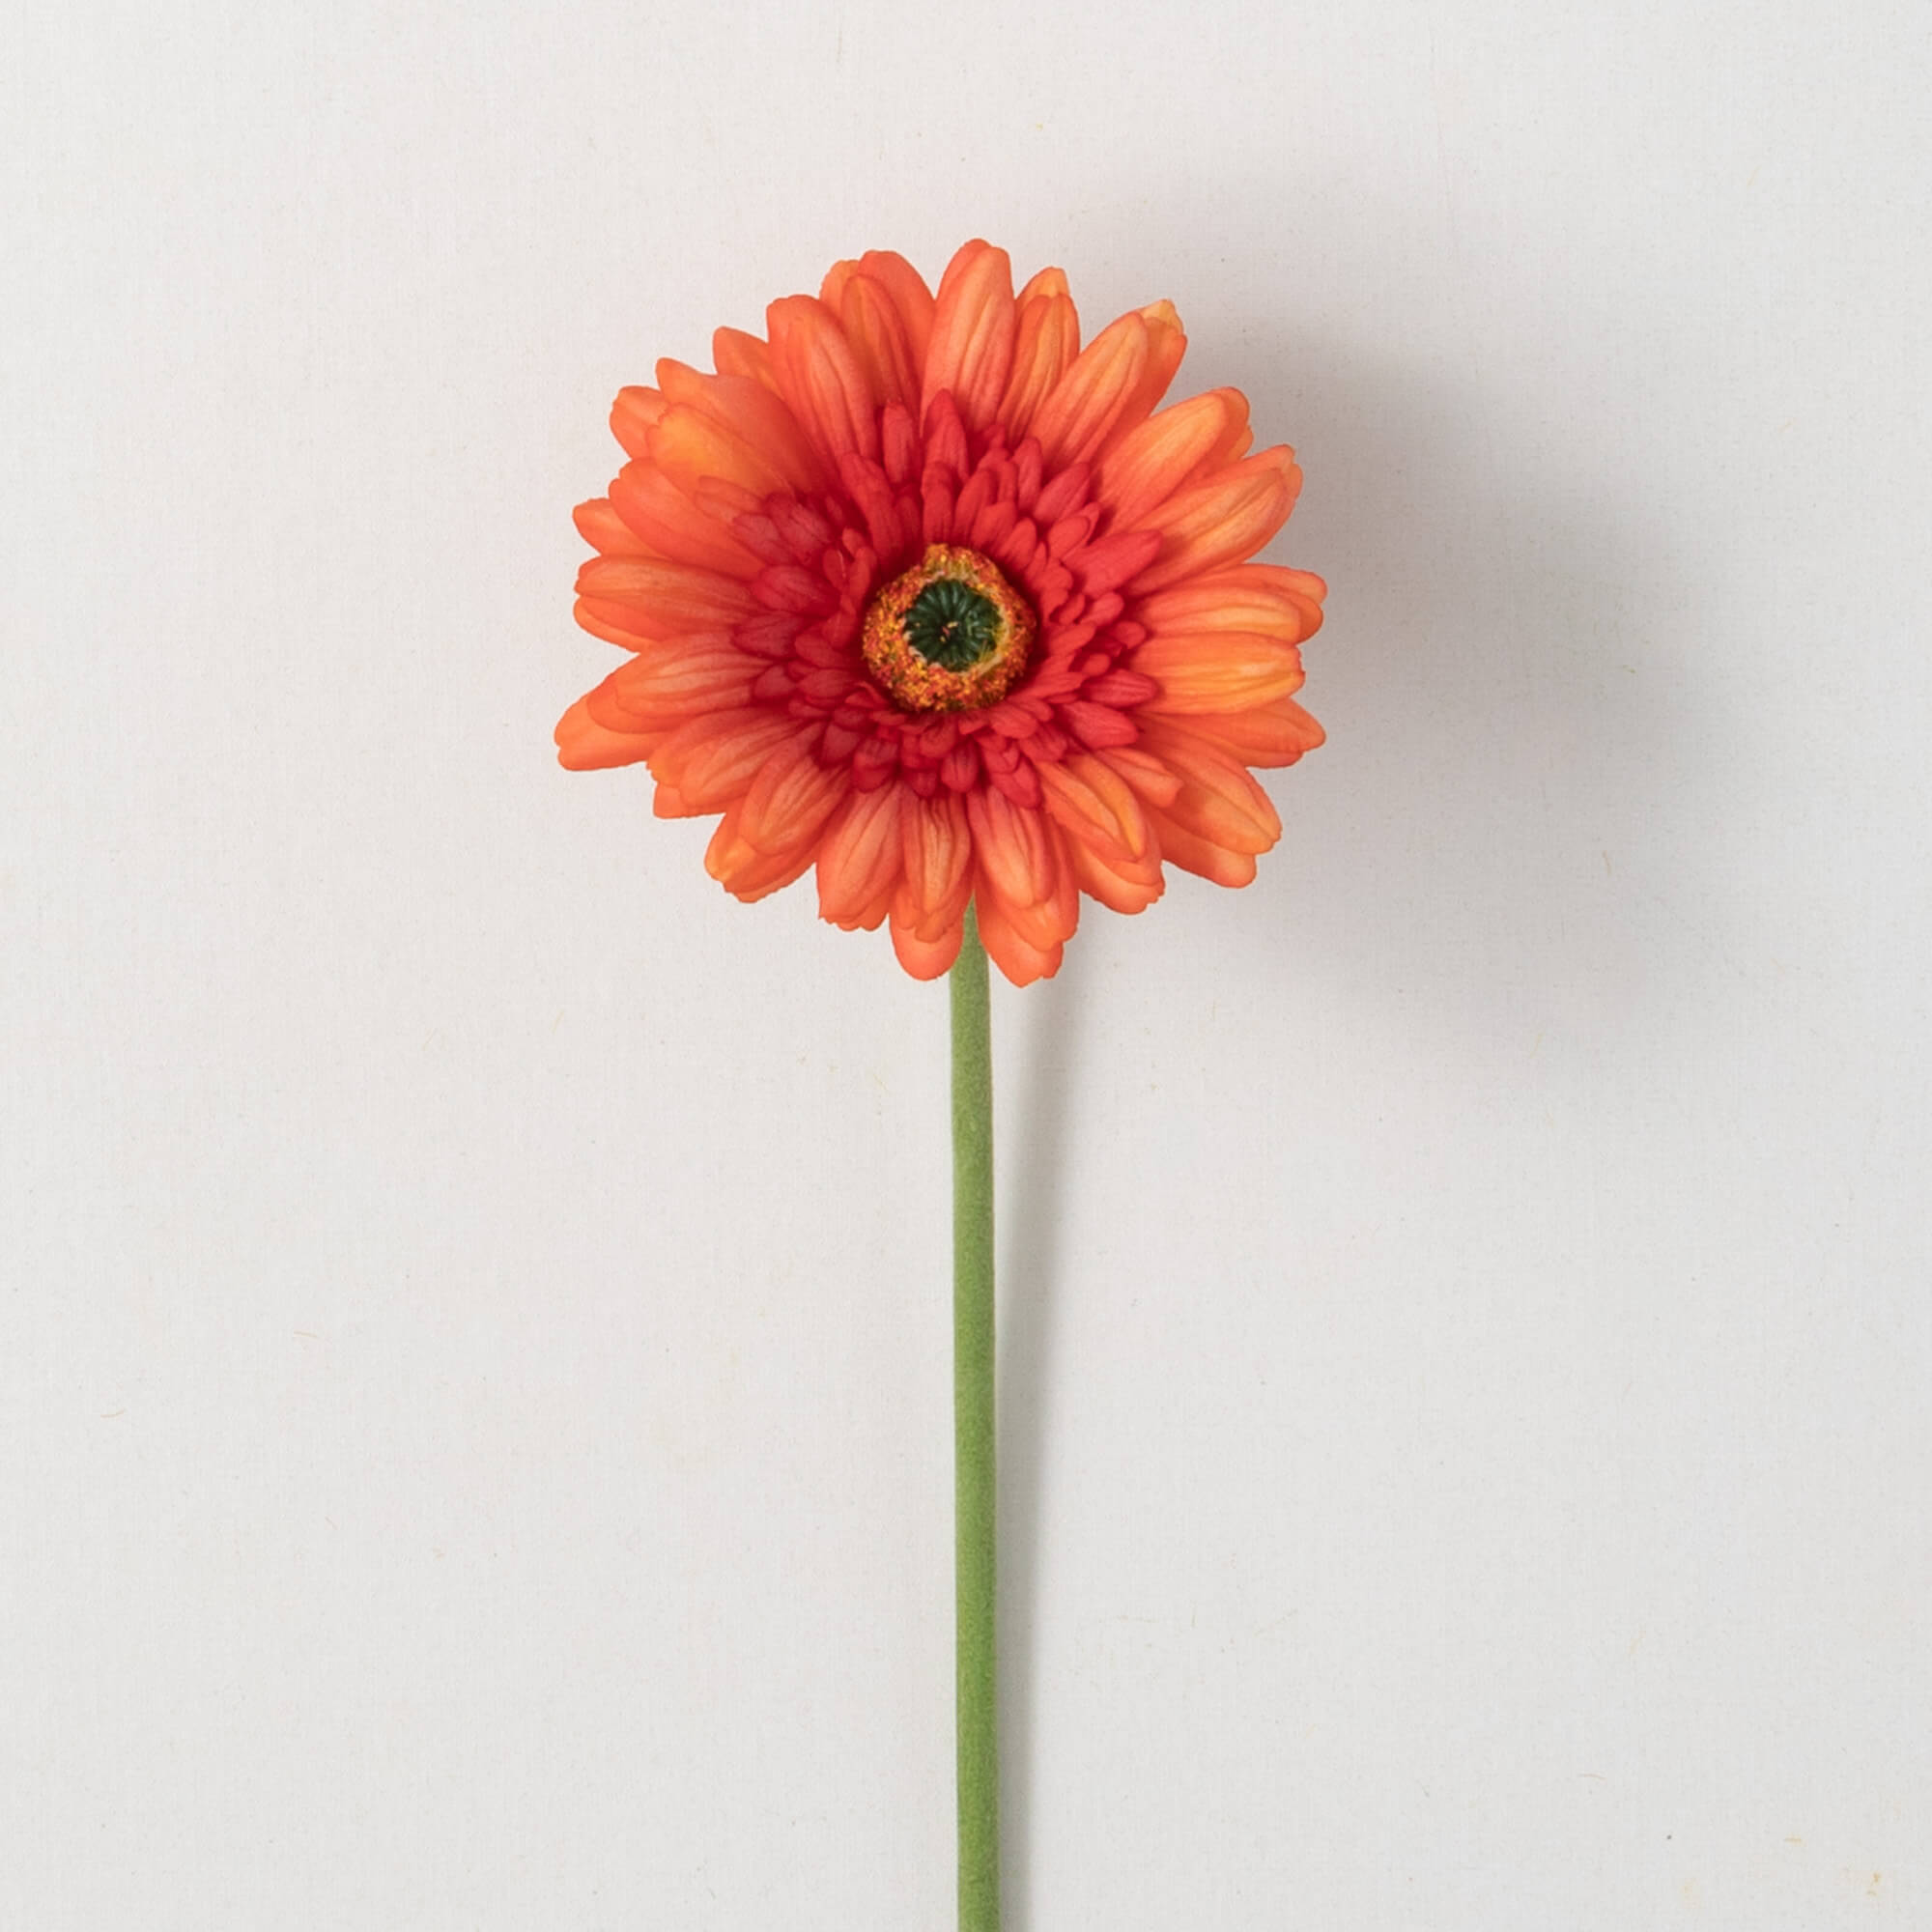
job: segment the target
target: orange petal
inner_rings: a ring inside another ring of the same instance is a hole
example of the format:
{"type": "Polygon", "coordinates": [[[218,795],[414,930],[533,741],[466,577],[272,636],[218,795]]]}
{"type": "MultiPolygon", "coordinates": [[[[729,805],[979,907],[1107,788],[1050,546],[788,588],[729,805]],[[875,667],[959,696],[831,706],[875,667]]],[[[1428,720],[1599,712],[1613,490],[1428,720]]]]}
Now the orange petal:
{"type": "Polygon", "coordinates": [[[1040,407],[1031,428],[1040,442],[1049,474],[1077,462],[1091,461],[1138,389],[1150,354],[1148,327],[1139,313],[1130,313],[1116,320],[1080,353],[1040,407]]]}
{"type": "Polygon", "coordinates": [[[721,327],[714,331],[713,342],[714,365],[720,375],[746,377],[760,383],[777,395],[779,387],[768,346],[763,339],[742,330],[721,327]]]}
{"type": "Polygon", "coordinates": [[[1040,811],[1015,805],[1003,793],[984,787],[968,795],[966,804],[980,873],[1009,905],[1028,908],[1049,897],[1055,883],[1055,852],[1047,822],[1040,811]]]}
{"type": "Polygon", "coordinates": [[[823,487],[829,475],[823,461],[783,398],[753,378],[731,375],[708,375],[666,357],[657,363],[656,375],[668,404],[695,409],[727,430],[783,478],[786,487],[801,493],[823,487]]]}
{"type": "Polygon", "coordinates": [[[921,404],[922,417],[939,392],[950,389],[968,427],[980,430],[993,419],[1010,373],[1017,325],[1008,253],[980,240],[966,243],[948,265],[937,296],[930,345],[926,355],[921,404]]]}
{"type": "Polygon", "coordinates": [[[944,975],[954,962],[963,938],[963,900],[960,912],[932,938],[923,940],[901,911],[899,901],[895,900],[891,915],[891,934],[895,953],[905,971],[917,980],[929,980],[944,975]]]}
{"type": "Polygon", "coordinates": [[[919,271],[899,253],[889,251],[868,251],[860,258],[860,271],[884,287],[904,325],[916,367],[923,370],[927,357],[936,310],[935,297],[919,271]]]}
{"type": "Polygon", "coordinates": [[[1069,296],[1069,285],[1065,271],[1057,267],[1046,267],[1038,270],[1020,291],[1016,298],[1016,307],[1023,312],[1031,304],[1069,296]]]}
{"type": "Polygon", "coordinates": [[[1014,986],[1023,986],[1057,973],[1063,954],[1063,945],[1058,940],[1041,947],[1019,931],[1004,903],[984,886],[975,895],[979,934],[990,958],[1014,986]]]}
{"type": "Polygon", "coordinates": [[[1178,493],[1146,517],[1142,526],[1159,531],[1164,541],[1155,561],[1135,581],[1134,589],[1142,595],[1250,554],[1271,539],[1291,512],[1301,477],[1289,448],[1277,447],[1244,459],[1178,493]]]}
{"type": "Polygon", "coordinates": [[[1247,404],[1239,390],[1221,387],[1154,413],[1116,442],[1097,471],[1097,495],[1111,507],[1114,528],[1127,528],[1179,489],[1194,471],[1227,453],[1246,427],[1247,404]]]}
{"type": "Polygon", "coordinates": [[[743,797],[766,760],[780,746],[799,733],[796,720],[761,707],[745,707],[733,711],[706,714],[691,720],[652,751],[651,768],[655,777],[679,795],[687,815],[720,810],[743,797]]]}
{"type": "Polygon", "coordinates": [[[1140,799],[1161,807],[1171,804],[1179,789],[1180,780],[1151,753],[1137,746],[1103,749],[1094,754],[1108,768],[1122,778],[1140,799]]]}
{"type": "Polygon", "coordinates": [[[1232,851],[1213,842],[1157,809],[1151,808],[1149,815],[1159,840],[1163,860],[1221,886],[1237,889],[1253,882],[1257,869],[1255,856],[1248,852],[1232,851]]]}
{"type": "Polygon", "coordinates": [[[790,854],[806,841],[815,846],[819,832],[838,805],[850,794],[850,777],[847,768],[829,769],[820,764],[809,743],[796,740],[773,753],[761,766],[739,809],[742,834],[753,846],[769,854],[790,854]]]}
{"type": "Polygon", "coordinates": [[[904,885],[894,914],[895,923],[902,920],[922,942],[934,940],[956,922],[970,894],[970,867],[973,845],[965,809],[954,794],[942,793],[928,800],[908,795],[903,804],[900,817],[904,885]]]}
{"type": "Polygon", "coordinates": [[[862,925],[870,930],[885,916],[904,869],[900,819],[903,787],[892,781],[869,792],[853,794],[821,841],[817,861],[817,878],[821,918],[849,929],[862,925]]]}
{"type": "Polygon", "coordinates": [[[1211,745],[1169,722],[1149,720],[1143,726],[1143,745],[1181,781],[1179,790],[1165,808],[1150,808],[1151,818],[1158,811],[1162,822],[1170,821],[1230,852],[1251,854],[1269,850],[1281,836],[1280,820],[1271,802],[1244,766],[1211,745]]]}
{"type": "Polygon", "coordinates": [[[1093,754],[1077,754],[1058,763],[1041,764],[1037,769],[1046,810],[1064,830],[1068,847],[1090,846],[1123,864],[1130,864],[1147,854],[1151,839],[1136,794],[1118,772],[1093,754]]]}
{"type": "Polygon", "coordinates": [[[1147,418],[1162,400],[1184,355],[1186,338],[1178,314],[1171,303],[1163,299],[1139,311],[1148,330],[1149,354],[1137,389],[1122,409],[1101,447],[1102,455],[1147,418]]]}
{"type": "Polygon", "coordinates": [[[821,301],[843,317],[846,295],[854,277],[862,275],[879,286],[902,325],[915,371],[923,370],[932,331],[935,305],[933,295],[921,275],[903,256],[892,251],[869,251],[860,259],[838,262],[828,273],[819,292],[821,301]]]}
{"type": "Polygon", "coordinates": [[[635,462],[626,466],[611,486],[611,503],[623,524],[644,547],[662,558],[697,565],[733,578],[751,579],[764,566],[722,521],[697,506],[656,464],[635,462]]]}
{"type": "Polygon", "coordinates": [[[643,556],[598,556],[584,561],[578,573],[578,593],[595,606],[615,607],[619,620],[646,638],[668,639],[696,631],[727,630],[757,608],[744,582],[694,565],[643,556]]]}
{"type": "Polygon", "coordinates": [[[664,396],[656,389],[633,385],[621,389],[613,404],[610,420],[613,435],[630,457],[640,460],[647,452],[648,430],[663,414],[667,405],[664,396]]]}
{"type": "Polygon", "coordinates": [[[1166,882],[1156,842],[1143,859],[1122,863],[1070,837],[1065,843],[1066,860],[1081,890],[1112,910],[1130,916],[1144,910],[1163,894],[1166,882]]]}
{"type": "Polygon", "coordinates": [[[634,735],[616,732],[599,724],[590,716],[587,697],[573,703],[556,725],[554,735],[560,764],[573,771],[611,768],[638,762],[647,755],[647,742],[634,735]]]}
{"type": "Polygon", "coordinates": [[[1007,428],[1009,447],[1022,440],[1042,402],[1079,353],[1078,318],[1062,270],[1048,268],[1033,277],[1016,300],[1017,336],[1011,372],[997,413],[1007,428]]]}
{"type": "Polygon", "coordinates": [[[602,554],[642,554],[648,548],[639,536],[625,524],[608,498],[598,498],[578,505],[572,514],[581,536],[602,554]]]}
{"type": "Polygon", "coordinates": [[[856,274],[848,282],[837,308],[853,355],[864,371],[874,408],[896,402],[911,407],[917,404],[921,386],[920,364],[915,360],[905,324],[884,287],[867,275],[856,274]]]}
{"type": "Polygon", "coordinates": [[[845,293],[852,279],[859,271],[858,260],[846,258],[834,263],[822,280],[818,298],[837,313],[840,310],[845,293]]]}
{"type": "Polygon", "coordinates": [[[682,406],[667,410],[649,429],[645,454],[687,495],[698,499],[707,483],[720,482],[735,487],[755,501],[777,492],[792,493],[796,486],[784,469],[718,419],[694,407],[682,406]]]}
{"type": "Polygon", "coordinates": [[[627,607],[578,598],[575,603],[573,614],[577,623],[591,635],[628,651],[636,652],[645,648],[651,640],[641,632],[632,627],[639,621],[627,607]]]}
{"type": "Polygon", "coordinates": [[[1226,713],[1264,704],[1298,691],[1305,679],[1297,647],[1242,632],[1221,631],[1191,635],[1155,634],[1137,648],[1127,661],[1130,668],[1155,679],[1162,691],[1146,708],[1152,713],[1226,713]]]}
{"type": "Polygon", "coordinates": [[[1014,929],[1029,944],[1045,950],[1068,937],[1077,919],[1077,895],[1060,863],[1060,839],[1052,821],[1042,810],[1015,805],[1003,793],[989,787],[968,794],[966,803],[974,842],[977,897],[983,903],[990,893],[1014,929]]]}
{"type": "Polygon", "coordinates": [[[1294,763],[1304,753],[1321,745],[1326,739],[1321,724],[1293,699],[1283,697],[1265,705],[1232,714],[1189,714],[1185,720],[1186,729],[1249,766],[1279,768],[1294,763]]]}
{"type": "Polygon", "coordinates": [[[708,713],[749,707],[752,684],[764,667],[715,634],[652,647],[607,677],[595,696],[598,716],[611,727],[652,731],[664,736],[689,719],[708,713]]]}
{"type": "Polygon", "coordinates": [[[810,843],[774,854],[762,850],[748,839],[743,831],[743,805],[727,809],[706,849],[705,864],[710,874],[741,900],[752,903],[796,881],[810,865],[810,843]]]}
{"type": "Polygon", "coordinates": [[[1320,627],[1325,585],[1318,576],[1279,565],[1244,564],[1215,571],[1137,599],[1134,615],[1151,630],[1192,633],[1216,630],[1247,632],[1293,644],[1306,639],[1320,627]]]}
{"type": "Polygon", "coordinates": [[[844,453],[876,456],[878,449],[876,411],[869,382],[834,313],[813,297],[796,295],[771,303],[767,310],[773,360],[781,390],[792,412],[835,469],[844,453]]]}

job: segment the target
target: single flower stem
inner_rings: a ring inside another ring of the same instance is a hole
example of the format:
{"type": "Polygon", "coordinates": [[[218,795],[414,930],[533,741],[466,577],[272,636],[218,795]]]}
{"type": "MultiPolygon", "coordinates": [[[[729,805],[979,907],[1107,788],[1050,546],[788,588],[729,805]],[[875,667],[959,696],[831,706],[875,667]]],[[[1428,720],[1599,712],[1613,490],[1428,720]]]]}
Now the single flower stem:
{"type": "Polygon", "coordinates": [[[961,949],[950,975],[952,1067],[952,1113],[953,1151],[956,1674],[956,1767],[958,1833],[958,1921],[960,1932],[998,1932],[1000,1920],[999,1796],[996,1709],[996,1658],[994,1260],[991,1060],[988,962],[970,905],[961,949]]]}

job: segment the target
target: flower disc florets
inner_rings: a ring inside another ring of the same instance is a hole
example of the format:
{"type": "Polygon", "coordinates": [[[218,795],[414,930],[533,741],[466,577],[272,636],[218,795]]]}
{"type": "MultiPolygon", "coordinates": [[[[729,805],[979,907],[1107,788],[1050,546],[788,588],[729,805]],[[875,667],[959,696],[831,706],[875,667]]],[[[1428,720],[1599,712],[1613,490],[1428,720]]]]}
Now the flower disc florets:
{"type": "Polygon", "coordinates": [[[1037,626],[1032,611],[990,560],[972,550],[937,544],[928,546],[920,564],[893,581],[874,597],[865,619],[861,653],[867,668],[901,709],[918,712],[974,710],[998,702],[1024,669],[1037,626]]]}

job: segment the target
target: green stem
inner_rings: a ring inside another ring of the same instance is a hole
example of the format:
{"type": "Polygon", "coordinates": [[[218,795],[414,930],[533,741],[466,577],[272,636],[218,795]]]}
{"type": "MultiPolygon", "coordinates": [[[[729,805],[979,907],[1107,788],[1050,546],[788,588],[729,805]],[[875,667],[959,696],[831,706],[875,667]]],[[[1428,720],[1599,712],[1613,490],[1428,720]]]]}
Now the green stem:
{"type": "Polygon", "coordinates": [[[996,1702],[994,1244],[989,986],[987,958],[969,906],[961,951],[951,972],[952,1111],[953,1149],[956,1690],[959,1932],[998,1932],[1000,1918],[999,1804],[996,1702]]]}

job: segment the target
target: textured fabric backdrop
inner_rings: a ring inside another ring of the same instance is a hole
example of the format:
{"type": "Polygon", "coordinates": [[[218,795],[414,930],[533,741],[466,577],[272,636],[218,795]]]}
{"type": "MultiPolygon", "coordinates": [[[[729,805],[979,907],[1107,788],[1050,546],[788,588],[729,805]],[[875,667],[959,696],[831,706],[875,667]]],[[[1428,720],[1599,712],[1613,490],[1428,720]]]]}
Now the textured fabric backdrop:
{"type": "Polygon", "coordinates": [[[933,274],[969,235],[1067,270],[1087,325],[1168,296],[1192,339],[1178,393],[1235,383],[1308,480],[1275,557],[1330,582],[1304,697],[1331,741],[1270,785],[1288,834],[1245,893],[1184,879],[1136,921],[1092,910],[1056,981],[997,996],[1010,1928],[1330,1927],[1355,1932],[1814,1931],[1929,1923],[1926,718],[1928,45],[1918,9],[1875,4],[1153,6],[75,5],[0,27],[6,249],[0,719],[0,1921],[43,1932],[943,1927],[952,1888],[944,993],[816,920],[809,885],[746,910],[703,875],[704,824],[653,822],[641,773],[560,773],[550,726],[612,656],[571,625],[572,508],[611,475],[611,396],[866,247],[897,247],[933,274]]]}

